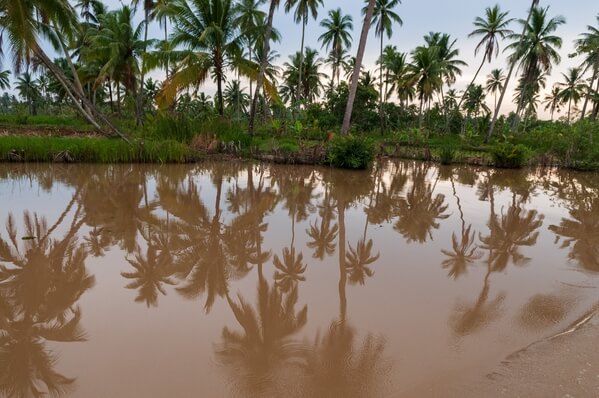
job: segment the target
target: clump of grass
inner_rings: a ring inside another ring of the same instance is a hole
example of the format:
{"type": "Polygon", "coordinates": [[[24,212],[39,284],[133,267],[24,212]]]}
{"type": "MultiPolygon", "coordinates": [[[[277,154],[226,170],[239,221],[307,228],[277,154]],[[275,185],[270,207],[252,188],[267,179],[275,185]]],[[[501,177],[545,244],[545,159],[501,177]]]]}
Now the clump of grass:
{"type": "Polygon", "coordinates": [[[457,152],[455,148],[450,145],[446,145],[442,147],[441,148],[439,152],[439,159],[442,165],[448,165],[450,164],[455,160],[457,152]]]}
{"type": "Polygon", "coordinates": [[[98,163],[181,163],[191,161],[193,157],[188,146],[173,140],[155,141],[136,141],[131,145],[118,139],[45,137],[30,137],[8,136],[0,138],[0,161],[52,162],[59,161],[98,163]]]}

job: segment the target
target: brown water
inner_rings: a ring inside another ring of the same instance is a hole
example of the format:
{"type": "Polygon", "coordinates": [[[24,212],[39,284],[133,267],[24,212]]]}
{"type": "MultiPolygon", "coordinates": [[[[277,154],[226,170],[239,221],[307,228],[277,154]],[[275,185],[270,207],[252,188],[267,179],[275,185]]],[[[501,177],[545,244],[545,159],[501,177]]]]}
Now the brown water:
{"type": "Polygon", "coordinates": [[[422,163],[400,162],[379,165],[372,173],[309,168],[220,163],[191,166],[112,166],[0,165],[0,243],[0,396],[34,396],[36,391],[76,397],[417,397],[441,394],[447,388],[466,384],[494,368],[509,354],[568,327],[599,301],[599,175],[552,171],[498,171],[468,167],[440,168],[422,163]]]}

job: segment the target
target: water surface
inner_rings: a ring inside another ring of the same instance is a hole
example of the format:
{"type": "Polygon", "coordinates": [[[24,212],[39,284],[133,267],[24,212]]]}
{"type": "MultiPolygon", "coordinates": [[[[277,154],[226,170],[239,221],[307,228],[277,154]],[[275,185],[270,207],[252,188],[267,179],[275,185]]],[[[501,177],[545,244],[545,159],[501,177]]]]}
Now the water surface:
{"type": "Polygon", "coordinates": [[[599,301],[599,175],[552,171],[507,171],[468,167],[440,167],[418,162],[389,162],[367,172],[232,163],[162,166],[0,165],[0,285],[0,396],[31,396],[44,392],[73,397],[366,397],[425,396],[468,383],[492,370],[509,354],[568,327],[599,301]]]}

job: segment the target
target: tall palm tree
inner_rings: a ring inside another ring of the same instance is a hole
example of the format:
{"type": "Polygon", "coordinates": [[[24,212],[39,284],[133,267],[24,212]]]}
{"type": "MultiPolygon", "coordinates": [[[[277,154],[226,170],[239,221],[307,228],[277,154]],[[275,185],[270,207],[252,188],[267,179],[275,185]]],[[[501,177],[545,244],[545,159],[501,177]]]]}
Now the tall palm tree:
{"type": "MultiPolygon", "coordinates": [[[[323,64],[323,60],[319,58],[316,50],[306,47],[305,52],[303,73],[300,75],[301,61],[301,54],[297,53],[289,57],[291,62],[284,63],[283,77],[285,80],[286,86],[292,88],[300,86],[300,94],[308,103],[312,103],[320,94],[323,87],[322,79],[326,76],[320,70],[323,64]]],[[[293,90],[291,94],[291,102],[299,101],[298,97],[294,95],[297,91],[293,90]]]]}
{"type": "Polygon", "coordinates": [[[487,76],[486,87],[485,87],[488,93],[492,93],[494,96],[494,102],[495,106],[494,111],[497,107],[497,93],[500,92],[503,88],[506,78],[501,69],[493,69],[489,75],[487,76]]]}
{"type": "MultiPolygon", "coordinates": [[[[403,22],[401,18],[397,13],[392,10],[400,4],[401,4],[401,0],[376,0],[372,22],[375,23],[375,35],[380,38],[379,59],[380,64],[379,73],[379,114],[381,125],[381,134],[384,134],[383,101],[383,72],[384,66],[382,62],[384,45],[384,37],[385,35],[390,39],[392,35],[393,25],[396,23],[403,26],[403,22]]],[[[362,12],[365,15],[368,11],[368,5],[363,7],[362,12]]]]}
{"type": "MultiPolygon", "coordinates": [[[[561,59],[558,50],[562,45],[562,39],[554,34],[559,27],[565,23],[565,18],[561,16],[549,18],[548,13],[549,8],[534,8],[529,21],[519,20],[525,28],[523,35],[513,33],[508,37],[515,41],[506,48],[513,51],[510,57],[510,63],[518,64],[522,71],[521,84],[523,91],[519,101],[516,113],[517,115],[523,110],[526,98],[529,97],[542,74],[549,74],[554,63],[559,63],[561,59]]],[[[512,125],[513,130],[517,127],[517,116],[512,125]]]]}
{"type": "MultiPolygon", "coordinates": [[[[177,52],[175,58],[178,70],[166,81],[162,94],[165,100],[172,101],[179,90],[185,87],[202,85],[209,76],[213,77],[217,84],[216,105],[219,115],[224,116],[223,84],[226,78],[225,73],[226,69],[236,63],[236,67],[240,69],[242,37],[236,24],[236,13],[233,0],[174,0],[169,3],[167,12],[174,24],[174,31],[171,39],[174,46],[182,46],[184,50],[177,52]]],[[[241,69],[242,72],[247,73],[247,69],[241,69]]]]}
{"type": "MultiPolygon", "coordinates": [[[[309,16],[312,16],[313,20],[317,18],[319,6],[324,6],[324,0],[286,0],[285,5],[285,10],[287,13],[291,11],[291,9],[295,7],[294,16],[295,23],[302,23],[302,33],[300,51],[299,75],[303,76],[304,53],[305,37],[305,30],[307,26],[309,16]]],[[[301,98],[302,100],[302,88],[298,82],[297,91],[297,104],[299,109],[301,98]]]]}
{"type": "Polygon", "coordinates": [[[514,19],[508,19],[509,12],[502,12],[499,5],[486,8],[485,13],[486,18],[476,17],[474,22],[475,30],[468,35],[469,38],[482,37],[475,50],[475,56],[480,50],[484,48],[484,52],[482,61],[472,80],[465,90],[464,95],[460,101],[459,106],[463,101],[466,93],[469,87],[473,85],[486,61],[491,64],[493,57],[497,57],[499,53],[499,39],[504,39],[509,35],[513,33],[508,27],[514,19]]]}
{"type": "MultiPolygon", "coordinates": [[[[247,47],[247,52],[248,58],[251,62],[256,43],[264,37],[260,38],[262,32],[259,28],[266,17],[266,13],[259,8],[267,1],[265,0],[241,0],[236,5],[236,9],[237,15],[236,22],[244,37],[244,41],[247,47]]],[[[252,81],[250,78],[249,88],[251,94],[253,90],[252,81]]]]}
{"type": "Polygon", "coordinates": [[[558,86],[554,86],[551,92],[546,95],[542,103],[545,104],[545,110],[549,110],[551,114],[551,121],[553,121],[555,112],[560,112],[560,107],[563,102],[561,95],[561,90],[558,86]]]}
{"type": "MultiPolygon", "coordinates": [[[[488,142],[493,134],[497,121],[499,114],[500,109],[512,75],[514,71],[516,64],[515,62],[510,62],[510,68],[507,76],[497,105],[494,114],[493,118],[486,136],[484,141],[488,142]]],[[[535,8],[538,4],[540,0],[531,0],[531,4],[526,22],[523,27],[522,36],[522,40],[525,34],[533,12],[535,8]]]]}
{"type": "Polygon", "coordinates": [[[463,105],[469,117],[473,113],[477,118],[481,111],[481,110],[488,114],[489,109],[485,102],[485,95],[483,87],[480,85],[474,85],[469,88],[467,93],[465,95],[465,100],[463,105]]]}
{"type": "Polygon", "coordinates": [[[568,104],[568,110],[567,117],[568,123],[570,123],[571,117],[571,113],[572,103],[576,106],[582,97],[586,86],[583,82],[582,70],[579,68],[569,68],[567,73],[562,73],[563,82],[557,83],[557,87],[561,88],[560,97],[563,102],[568,104]]]}
{"type": "Polygon", "coordinates": [[[280,4],[280,0],[270,0],[269,10],[262,47],[262,55],[260,64],[260,68],[257,79],[257,86],[254,94],[253,95],[250,111],[250,117],[248,125],[248,133],[253,136],[255,119],[261,87],[265,78],[266,69],[267,69],[270,51],[270,42],[272,34],[274,14],[280,4]]]}
{"type": "MultiPolygon", "coordinates": [[[[583,33],[580,38],[576,41],[576,49],[578,54],[584,56],[583,67],[583,73],[590,69],[592,71],[592,75],[583,107],[581,115],[582,120],[585,116],[587,106],[593,91],[594,82],[597,81],[597,88],[594,90],[596,95],[599,94],[599,13],[597,16],[597,27],[589,25],[587,28],[588,32],[583,33]]],[[[593,120],[596,116],[596,113],[593,114],[593,120]]]]}
{"type": "Polygon", "coordinates": [[[361,34],[354,67],[345,113],[341,130],[341,135],[347,135],[350,129],[354,103],[357,91],[362,63],[366,46],[375,6],[377,0],[369,0],[365,15],[361,34]]]}
{"type": "Polygon", "coordinates": [[[353,19],[351,15],[343,15],[341,8],[330,10],[327,18],[321,21],[320,26],[326,30],[318,39],[322,44],[326,51],[331,51],[331,56],[333,71],[331,82],[334,82],[335,77],[339,78],[340,69],[343,58],[344,50],[351,47],[352,39],[351,31],[353,30],[353,19]]]}
{"type": "Polygon", "coordinates": [[[401,104],[406,106],[408,102],[413,100],[415,94],[413,81],[410,78],[410,67],[408,62],[406,53],[395,52],[394,54],[386,59],[386,70],[388,74],[386,81],[390,86],[388,96],[391,92],[395,92],[401,104]]]}
{"type": "Polygon", "coordinates": [[[414,83],[418,99],[420,102],[420,117],[422,122],[423,108],[425,104],[430,103],[435,93],[442,89],[443,83],[442,73],[443,67],[440,62],[438,54],[439,50],[437,47],[419,46],[412,52],[412,62],[410,65],[410,78],[414,83]]]}

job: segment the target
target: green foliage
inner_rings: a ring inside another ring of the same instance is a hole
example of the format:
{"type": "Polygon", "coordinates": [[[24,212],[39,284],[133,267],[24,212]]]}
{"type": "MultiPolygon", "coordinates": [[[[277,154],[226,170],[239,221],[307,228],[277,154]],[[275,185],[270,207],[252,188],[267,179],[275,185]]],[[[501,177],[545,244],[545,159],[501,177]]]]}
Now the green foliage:
{"type": "Polygon", "coordinates": [[[350,135],[346,137],[338,137],[331,141],[327,155],[329,163],[335,167],[351,169],[367,169],[372,163],[375,156],[375,147],[374,143],[370,138],[359,136],[350,135]]]}
{"type": "Polygon", "coordinates": [[[491,147],[491,153],[494,165],[501,168],[520,168],[525,165],[530,155],[530,151],[524,144],[515,144],[512,137],[505,137],[502,141],[497,143],[491,147]]]}
{"type": "Polygon", "coordinates": [[[193,160],[188,147],[178,142],[170,140],[164,141],[137,141],[130,145],[119,139],[66,138],[50,137],[31,137],[9,136],[0,138],[0,161],[53,162],[51,161],[73,162],[108,163],[181,163],[193,160]]]}
{"type": "Polygon", "coordinates": [[[457,153],[456,148],[450,145],[446,145],[442,147],[441,148],[439,152],[439,158],[440,162],[444,165],[448,165],[452,163],[456,157],[457,153]]]}
{"type": "Polygon", "coordinates": [[[182,114],[173,115],[159,114],[149,120],[150,130],[150,138],[160,140],[175,140],[184,143],[190,143],[191,141],[198,132],[191,120],[182,114]]]}

